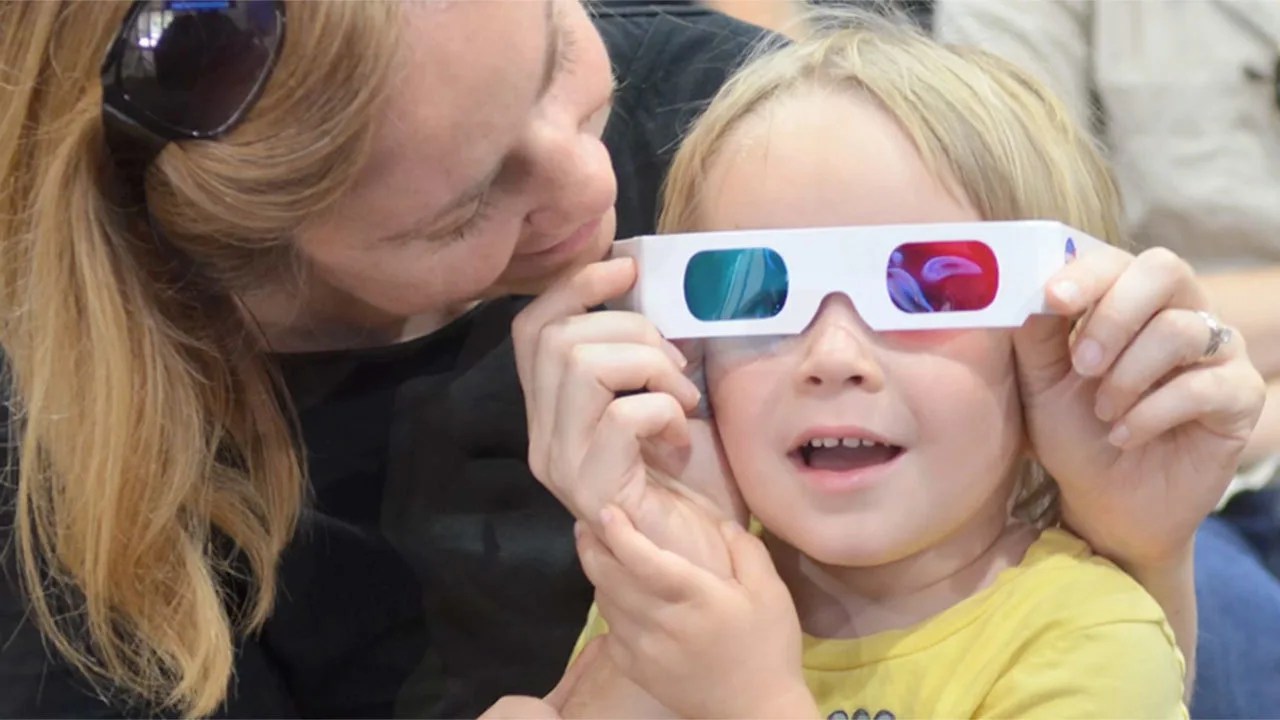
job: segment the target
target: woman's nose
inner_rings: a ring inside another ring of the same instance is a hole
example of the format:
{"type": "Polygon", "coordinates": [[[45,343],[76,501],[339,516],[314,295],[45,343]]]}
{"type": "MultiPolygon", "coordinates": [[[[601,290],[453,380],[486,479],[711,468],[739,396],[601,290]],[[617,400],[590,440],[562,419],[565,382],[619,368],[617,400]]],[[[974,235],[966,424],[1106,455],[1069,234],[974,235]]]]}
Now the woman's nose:
{"type": "Polygon", "coordinates": [[[538,169],[530,179],[537,196],[536,204],[526,217],[526,224],[535,234],[557,237],[565,236],[603,214],[613,205],[616,197],[616,180],[607,150],[598,137],[578,131],[576,126],[566,127],[561,123],[554,127],[540,129],[534,141],[534,161],[538,169]]]}

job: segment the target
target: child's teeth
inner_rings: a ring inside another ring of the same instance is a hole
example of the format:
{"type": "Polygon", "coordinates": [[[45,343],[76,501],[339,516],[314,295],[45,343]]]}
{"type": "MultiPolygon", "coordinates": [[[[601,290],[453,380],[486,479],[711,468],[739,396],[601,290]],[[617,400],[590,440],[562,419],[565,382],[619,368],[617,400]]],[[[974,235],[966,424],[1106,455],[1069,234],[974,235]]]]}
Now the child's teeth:
{"type": "Polygon", "coordinates": [[[868,439],[850,438],[814,438],[806,444],[812,448],[833,448],[838,446],[842,446],[848,448],[871,447],[881,444],[868,439]]]}

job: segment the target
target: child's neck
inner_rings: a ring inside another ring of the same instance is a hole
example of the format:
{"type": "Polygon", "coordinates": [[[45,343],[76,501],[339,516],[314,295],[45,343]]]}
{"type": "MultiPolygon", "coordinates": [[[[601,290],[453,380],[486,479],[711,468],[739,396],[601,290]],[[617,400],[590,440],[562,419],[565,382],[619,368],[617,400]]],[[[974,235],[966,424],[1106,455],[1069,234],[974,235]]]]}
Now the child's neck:
{"type": "Polygon", "coordinates": [[[793,595],[803,630],[809,635],[830,638],[854,638],[913,626],[947,609],[991,584],[1002,570],[1018,565],[1039,533],[1032,527],[1009,519],[1002,509],[999,515],[977,520],[937,545],[887,565],[871,567],[843,567],[823,565],[772,536],[765,538],[779,572],[793,595]]]}

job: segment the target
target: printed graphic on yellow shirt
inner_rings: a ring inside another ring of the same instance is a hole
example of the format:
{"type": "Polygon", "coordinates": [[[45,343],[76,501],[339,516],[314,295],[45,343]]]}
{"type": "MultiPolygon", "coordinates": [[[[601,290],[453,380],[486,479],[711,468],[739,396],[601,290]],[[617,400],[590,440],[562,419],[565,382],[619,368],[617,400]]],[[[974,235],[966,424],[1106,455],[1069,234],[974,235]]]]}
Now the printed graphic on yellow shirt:
{"type": "Polygon", "coordinates": [[[843,710],[838,710],[833,712],[828,715],[827,720],[896,720],[895,714],[890,711],[882,709],[877,711],[873,716],[866,708],[859,708],[851,714],[843,710]]]}

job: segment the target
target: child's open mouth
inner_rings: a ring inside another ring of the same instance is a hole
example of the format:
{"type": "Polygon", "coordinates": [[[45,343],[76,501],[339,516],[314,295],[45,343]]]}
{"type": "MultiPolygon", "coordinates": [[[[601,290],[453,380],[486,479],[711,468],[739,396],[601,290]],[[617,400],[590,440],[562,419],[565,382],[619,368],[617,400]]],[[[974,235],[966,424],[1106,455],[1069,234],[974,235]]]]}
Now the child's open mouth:
{"type": "Polygon", "coordinates": [[[896,458],[904,450],[900,446],[857,438],[813,438],[790,453],[806,467],[811,469],[835,472],[844,472],[856,470],[886,463],[896,458]]]}

